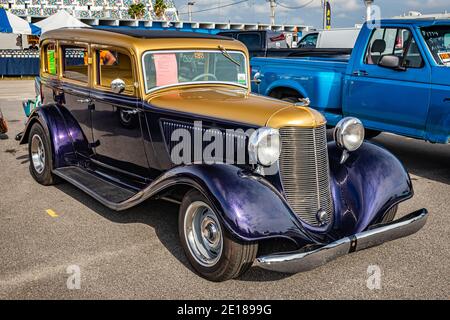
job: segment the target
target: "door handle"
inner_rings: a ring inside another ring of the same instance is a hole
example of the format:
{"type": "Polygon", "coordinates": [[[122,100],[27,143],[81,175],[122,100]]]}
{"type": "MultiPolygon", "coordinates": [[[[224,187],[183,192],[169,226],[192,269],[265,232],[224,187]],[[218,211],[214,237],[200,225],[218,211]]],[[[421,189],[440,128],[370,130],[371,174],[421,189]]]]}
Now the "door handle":
{"type": "Polygon", "coordinates": [[[358,71],[354,71],[353,74],[355,76],[367,76],[370,74],[367,71],[363,70],[356,70],[358,71]]]}
{"type": "Polygon", "coordinates": [[[86,99],[77,99],[76,101],[80,103],[91,103],[92,101],[92,100],[88,98],[86,99]]]}

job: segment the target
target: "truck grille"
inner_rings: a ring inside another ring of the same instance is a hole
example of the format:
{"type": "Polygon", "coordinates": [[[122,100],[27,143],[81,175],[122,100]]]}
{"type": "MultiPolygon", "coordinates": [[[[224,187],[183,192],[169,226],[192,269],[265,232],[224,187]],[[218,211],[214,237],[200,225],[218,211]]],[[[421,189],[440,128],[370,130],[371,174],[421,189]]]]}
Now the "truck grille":
{"type": "Polygon", "coordinates": [[[285,195],[289,204],[300,219],[313,226],[319,226],[323,223],[330,223],[333,212],[333,208],[331,196],[329,176],[329,167],[326,134],[326,127],[325,125],[315,128],[284,127],[280,129],[280,133],[282,146],[279,164],[281,178],[285,195]],[[327,214],[326,219],[322,223],[318,221],[317,214],[318,210],[325,210],[327,214]]]}

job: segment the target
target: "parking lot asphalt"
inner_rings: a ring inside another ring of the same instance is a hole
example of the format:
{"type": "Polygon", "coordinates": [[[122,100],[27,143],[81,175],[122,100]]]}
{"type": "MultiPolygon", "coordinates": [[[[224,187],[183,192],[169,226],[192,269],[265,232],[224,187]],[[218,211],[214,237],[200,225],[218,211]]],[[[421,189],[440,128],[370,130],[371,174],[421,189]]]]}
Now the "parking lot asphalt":
{"type": "Polygon", "coordinates": [[[222,283],[211,283],[197,276],[189,265],[179,244],[177,232],[177,205],[162,201],[150,201],[119,214],[106,208],[67,182],[46,188],[35,182],[30,174],[27,147],[16,142],[13,137],[23,129],[25,118],[20,101],[34,96],[33,82],[29,80],[2,80],[0,84],[0,107],[9,123],[10,133],[0,138],[0,299],[100,299],[148,299],[364,299],[431,298],[450,299],[450,145],[437,145],[392,135],[384,134],[373,140],[389,149],[401,159],[411,175],[416,196],[400,205],[398,217],[424,207],[431,212],[427,224],[418,234],[343,257],[312,271],[293,275],[273,273],[254,267],[241,278],[222,283]],[[80,289],[68,289],[67,281],[75,264],[80,270],[80,289]],[[380,286],[374,286],[371,275],[374,269],[381,271],[380,286]]]}

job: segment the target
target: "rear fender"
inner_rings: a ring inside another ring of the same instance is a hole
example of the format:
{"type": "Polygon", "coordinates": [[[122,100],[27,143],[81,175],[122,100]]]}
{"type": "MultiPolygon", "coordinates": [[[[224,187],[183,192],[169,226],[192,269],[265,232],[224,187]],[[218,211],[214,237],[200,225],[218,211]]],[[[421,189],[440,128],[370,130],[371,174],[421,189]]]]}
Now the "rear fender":
{"type": "Polygon", "coordinates": [[[28,120],[22,137],[19,144],[24,144],[28,143],[31,127],[37,122],[43,127],[50,140],[52,151],[53,169],[73,164],[75,160],[75,150],[87,152],[88,146],[85,138],[83,135],[81,130],[74,120],[70,115],[65,108],[58,107],[53,104],[49,104],[37,108],[33,111],[28,120]],[[65,110],[67,113],[66,117],[63,116],[65,110]]]}
{"type": "Polygon", "coordinates": [[[280,88],[286,88],[291,89],[298,92],[301,96],[305,98],[309,97],[309,96],[305,89],[298,83],[294,81],[288,80],[277,80],[270,84],[267,88],[263,94],[269,96],[274,91],[280,88]]]}

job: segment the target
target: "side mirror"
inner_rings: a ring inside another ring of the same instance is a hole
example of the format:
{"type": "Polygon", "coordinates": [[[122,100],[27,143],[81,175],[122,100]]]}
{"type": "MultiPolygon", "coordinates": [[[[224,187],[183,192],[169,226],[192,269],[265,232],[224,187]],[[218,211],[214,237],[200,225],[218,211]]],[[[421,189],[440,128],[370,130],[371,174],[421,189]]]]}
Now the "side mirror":
{"type": "Polygon", "coordinates": [[[124,81],[122,79],[118,78],[112,81],[110,85],[111,89],[114,93],[121,93],[125,90],[126,86],[124,81]]]}
{"type": "Polygon", "coordinates": [[[386,68],[393,69],[399,71],[406,71],[406,68],[401,65],[401,58],[395,55],[385,55],[381,57],[378,63],[378,66],[386,68]]]}

